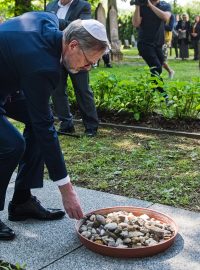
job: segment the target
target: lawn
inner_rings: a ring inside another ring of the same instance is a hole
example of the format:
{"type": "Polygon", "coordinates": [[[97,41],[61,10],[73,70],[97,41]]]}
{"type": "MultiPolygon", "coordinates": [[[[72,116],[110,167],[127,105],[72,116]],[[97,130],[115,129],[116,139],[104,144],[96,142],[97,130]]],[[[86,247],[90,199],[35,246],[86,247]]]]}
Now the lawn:
{"type": "Polygon", "coordinates": [[[93,139],[83,138],[79,139],[71,137],[60,136],[60,140],[68,169],[74,184],[82,187],[104,191],[111,193],[118,194],[134,198],[146,200],[158,203],[166,204],[193,210],[200,211],[200,141],[193,139],[173,137],[164,135],[150,135],[125,131],[119,131],[111,129],[102,129],[101,127],[98,137],[93,139]]]}
{"type": "MultiPolygon", "coordinates": [[[[124,56],[123,62],[118,64],[113,63],[113,68],[109,69],[110,68],[105,68],[104,69],[103,64],[102,60],[100,63],[100,67],[97,68],[92,70],[90,74],[90,81],[94,80],[99,71],[105,71],[109,73],[114,74],[120,79],[124,79],[133,80],[139,73],[143,71],[144,66],[146,65],[142,58],[138,58],[138,53],[136,48],[132,48],[134,49],[127,50],[123,50],[124,56]]],[[[192,77],[198,77],[200,76],[200,72],[198,64],[198,61],[194,61],[190,59],[185,61],[174,59],[174,55],[171,56],[168,62],[171,68],[175,71],[175,75],[173,80],[188,81],[190,81],[192,77]]],[[[163,71],[163,75],[167,84],[168,79],[168,75],[166,71],[163,71]]],[[[191,58],[193,53],[191,49],[190,52],[191,58]]]]}
{"type": "MultiPolygon", "coordinates": [[[[200,211],[200,142],[196,139],[182,138],[163,135],[150,135],[128,131],[118,131],[114,129],[104,128],[100,128],[99,135],[95,138],[87,138],[85,137],[77,138],[65,136],[60,136],[60,142],[65,159],[73,184],[86,188],[99,190],[111,193],[149,201],[156,203],[160,203],[191,210],[200,211]]],[[[141,59],[133,58],[131,62],[126,62],[126,58],[123,64],[113,64],[113,68],[109,69],[104,68],[101,63],[99,68],[93,69],[90,76],[90,81],[94,80],[97,73],[101,70],[115,74],[119,78],[124,78],[132,80],[143,69],[144,63],[141,59]]],[[[192,76],[199,76],[198,63],[191,60],[186,61],[174,60],[170,60],[169,63],[176,72],[175,80],[182,80],[190,81],[192,76]]],[[[83,128],[80,124],[76,126],[77,133],[83,133],[83,128]]],[[[23,127],[21,124],[13,122],[21,131],[23,127]]],[[[137,55],[135,48],[132,53],[137,55]]],[[[47,171],[44,178],[48,178],[47,171]]],[[[165,74],[167,83],[168,78],[165,74]]],[[[128,55],[131,56],[131,50],[128,55]]]]}

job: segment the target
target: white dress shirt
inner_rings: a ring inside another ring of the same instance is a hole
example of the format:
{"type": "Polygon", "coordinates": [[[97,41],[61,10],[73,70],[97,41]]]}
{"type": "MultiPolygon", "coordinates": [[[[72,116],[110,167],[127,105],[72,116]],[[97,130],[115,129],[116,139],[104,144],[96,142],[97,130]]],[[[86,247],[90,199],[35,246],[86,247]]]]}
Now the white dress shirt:
{"type": "Polygon", "coordinates": [[[57,14],[56,14],[59,19],[65,19],[65,17],[68,11],[71,4],[72,4],[73,0],[68,3],[69,4],[63,5],[59,2],[61,1],[59,0],[58,3],[59,8],[57,12],[57,14]]]}

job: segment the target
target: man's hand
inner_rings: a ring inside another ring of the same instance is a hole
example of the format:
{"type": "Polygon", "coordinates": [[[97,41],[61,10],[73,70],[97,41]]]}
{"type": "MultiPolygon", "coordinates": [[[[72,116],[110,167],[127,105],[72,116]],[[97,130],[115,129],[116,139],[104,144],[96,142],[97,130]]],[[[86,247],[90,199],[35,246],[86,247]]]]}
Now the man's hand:
{"type": "Polygon", "coordinates": [[[151,0],[148,0],[147,6],[149,7],[154,6],[158,3],[156,2],[160,2],[159,1],[155,0],[153,2],[153,4],[151,0]]]}
{"type": "Polygon", "coordinates": [[[150,0],[148,0],[147,6],[150,7],[152,6],[152,4],[150,0]]]}
{"type": "Polygon", "coordinates": [[[159,0],[155,1],[157,0],[154,1],[148,0],[148,2],[147,6],[161,19],[166,22],[170,20],[171,14],[171,12],[166,11],[166,12],[156,7],[156,4],[159,3],[159,0]]]}
{"type": "Polygon", "coordinates": [[[62,197],[63,205],[65,209],[66,212],[70,218],[79,220],[80,219],[84,216],[81,208],[79,199],[77,194],[73,188],[72,184],[70,183],[67,184],[59,187],[62,197]]]}
{"type": "Polygon", "coordinates": [[[195,37],[197,36],[197,33],[191,33],[192,36],[195,37]]]}
{"type": "Polygon", "coordinates": [[[140,16],[140,6],[136,5],[136,7],[132,18],[132,22],[133,26],[137,28],[138,27],[140,26],[142,19],[140,16]]]}

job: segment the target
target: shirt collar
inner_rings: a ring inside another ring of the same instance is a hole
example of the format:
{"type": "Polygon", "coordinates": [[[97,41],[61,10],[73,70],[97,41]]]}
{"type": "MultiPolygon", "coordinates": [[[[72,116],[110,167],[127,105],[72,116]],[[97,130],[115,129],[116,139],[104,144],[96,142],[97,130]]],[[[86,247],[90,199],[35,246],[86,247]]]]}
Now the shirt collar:
{"type": "Polygon", "coordinates": [[[68,3],[69,4],[63,5],[60,3],[60,0],[58,2],[58,6],[62,8],[62,7],[66,7],[65,6],[70,4],[74,1],[72,0],[68,3]]]}

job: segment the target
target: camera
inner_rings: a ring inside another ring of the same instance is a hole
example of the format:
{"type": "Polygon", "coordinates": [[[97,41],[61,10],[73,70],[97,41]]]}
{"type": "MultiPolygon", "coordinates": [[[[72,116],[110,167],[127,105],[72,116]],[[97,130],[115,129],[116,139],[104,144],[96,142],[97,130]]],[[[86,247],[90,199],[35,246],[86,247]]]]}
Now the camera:
{"type": "Polygon", "coordinates": [[[148,4],[148,0],[131,0],[130,3],[130,5],[134,5],[145,6],[148,4]]]}

